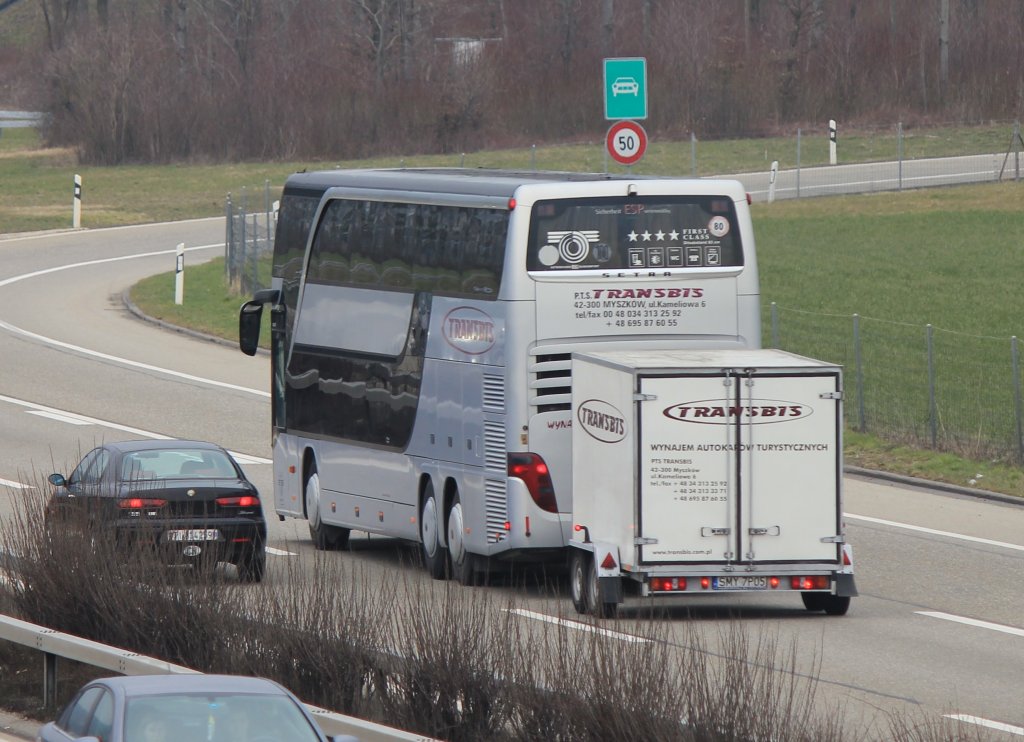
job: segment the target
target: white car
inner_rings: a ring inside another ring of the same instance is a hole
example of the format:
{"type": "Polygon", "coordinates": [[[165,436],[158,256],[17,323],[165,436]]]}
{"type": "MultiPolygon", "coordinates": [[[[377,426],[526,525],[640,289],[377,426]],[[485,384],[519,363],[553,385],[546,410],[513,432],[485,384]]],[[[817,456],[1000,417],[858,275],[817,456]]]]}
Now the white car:
{"type": "Polygon", "coordinates": [[[618,77],[612,84],[612,89],[613,97],[616,97],[620,94],[627,94],[635,96],[639,94],[639,84],[634,78],[628,77],[618,77]]]}

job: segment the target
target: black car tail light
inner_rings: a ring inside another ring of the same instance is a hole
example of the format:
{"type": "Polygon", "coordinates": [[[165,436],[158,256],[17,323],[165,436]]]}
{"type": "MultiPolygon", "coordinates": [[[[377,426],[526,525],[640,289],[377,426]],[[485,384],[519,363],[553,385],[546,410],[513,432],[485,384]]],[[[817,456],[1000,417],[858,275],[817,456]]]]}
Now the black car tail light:
{"type": "Polygon", "coordinates": [[[162,508],[167,505],[167,500],[156,498],[126,498],[118,501],[118,507],[121,509],[127,509],[136,510],[146,508],[162,508]]]}
{"type": "Polygon", "coordinates": [[[249,495],[231,496],[217,498],[215,503],[219,506],[224,507],[254,508],[260,506],[260,501],[257,496],[249,495]]]}

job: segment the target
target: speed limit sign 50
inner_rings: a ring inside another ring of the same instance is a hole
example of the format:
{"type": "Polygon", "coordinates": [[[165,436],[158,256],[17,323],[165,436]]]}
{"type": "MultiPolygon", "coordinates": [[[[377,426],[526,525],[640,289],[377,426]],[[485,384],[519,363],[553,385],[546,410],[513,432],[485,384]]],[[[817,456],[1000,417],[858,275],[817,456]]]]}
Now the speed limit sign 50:
{"type": "Polygon", "coordinates": [[[621,164],[628,165],[634,164],[642,158],[647,146],[647,136],[645,131],[639,123],[633,121],[623,120],[612,125],[608,131],[606,141],[608,151],[612,158],[621,164]]]}

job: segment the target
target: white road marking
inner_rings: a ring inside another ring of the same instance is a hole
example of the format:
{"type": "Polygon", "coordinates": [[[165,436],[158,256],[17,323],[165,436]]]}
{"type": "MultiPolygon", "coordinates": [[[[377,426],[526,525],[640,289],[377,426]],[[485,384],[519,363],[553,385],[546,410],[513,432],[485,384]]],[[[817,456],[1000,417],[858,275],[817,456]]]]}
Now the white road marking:
{"type": "Polygon", "coordinates": [[[276,548],[267,546],[265,549],[266,553],[277,556],[297,556],[297,553],[292,552],[284,550],[276,549],[276,548]]]}
{"type": "MultiPolygon", "coordinates": [[[[35,340],[44,344],[127,366],[212,386],[224,388],[269,398],[269,392],[204,378],[103,353],[60,341],[25,330],[0,320],[0,329],[35,340]]],[[[8,278],[0,281],[0,288],[26,279],[75,268],[146,257],[173,254],[176,250],[164,250],[153,252],[68,264],[8,278]]],[[[187,251],[200,250],[223,247],[223,243],[187,248],[187,251]]]]}
{"type": "Polygon", "coordinates": [[[532,619],[563,626],[569,628],[594,633],[603,636],[633,643],[649,643],[650,640],[632,635],[599,628],[589,624],[559,618],[549,615],[521,609],[510,609],[510,613],[532,619]]]}
{"type": "Polygon", "coordinates": [[[1015,544],[933,529],[897,522],[865,516],[856,515],[845,513],[844,517],[851,519],[884,525],[925,533],[953,538],[961,540],[1015,550],[1024,551],[1024,545],[1015,544]]]}
{"type": "MultiPolygon", "coordinates": [[[[60,410],[42,405],[13,398],[0,394],[0,401],[27,408],[31,412],[42,415],[49,418],[77,424],[101,426],[156,440],[174,440],[174,437],[102,420],[79,414],[60,410]]],[[[257,464],[272,464],[271,459],[249,455],[231,451],[232,456],[240,463],[257,464]]]]}
{"type": "Polygon", "coordinates": [[[1024,629],[954,615],[941,612],[921,611],[915,611],[919,615],[954,622],[985,629],[997,631],[1017,636],[1024,637],[1024,629]]]}
{"type": "Polygon", "coordinates": [[[18,482],[1,478],[0,479],[0,486],[16,489],[35,489],[35,487],[31,485],[28,485],[18,482]]]}
{"type": "Polygon", "coordinates": [[[31,414],[74,425],[81,425],[83,426],[93,424],[89,422],[69,415],[39,410],[29,410],[27,414],[31,414]]]}
{"type": "Polygon", "coordinates": [[[945,718],[981,726],[998,731],[1004,732],[1018,736],[1024,736],[1024,727],[1016,726],[1000,722],[993,721],[974,716],[962,714],[946,714],[945,718]]]}

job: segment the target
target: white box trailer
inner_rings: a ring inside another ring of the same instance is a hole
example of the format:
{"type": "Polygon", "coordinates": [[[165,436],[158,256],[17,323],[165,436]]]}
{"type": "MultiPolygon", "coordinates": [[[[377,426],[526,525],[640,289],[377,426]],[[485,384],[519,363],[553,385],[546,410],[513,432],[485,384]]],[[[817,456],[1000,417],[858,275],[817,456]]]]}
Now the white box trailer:
{"type": "Polygon", "coordinates": [[[842,367],[776,350],[615,351],[573,354],[573,538],[570,544],[570,580],[573,602],[578,612],[612,616],[628,591],[648,599],[666,596],[788,592],[801,595],[806,609],[844,615],[855,591],[851,548],[845,541],[842,508],[842,367]]]}

